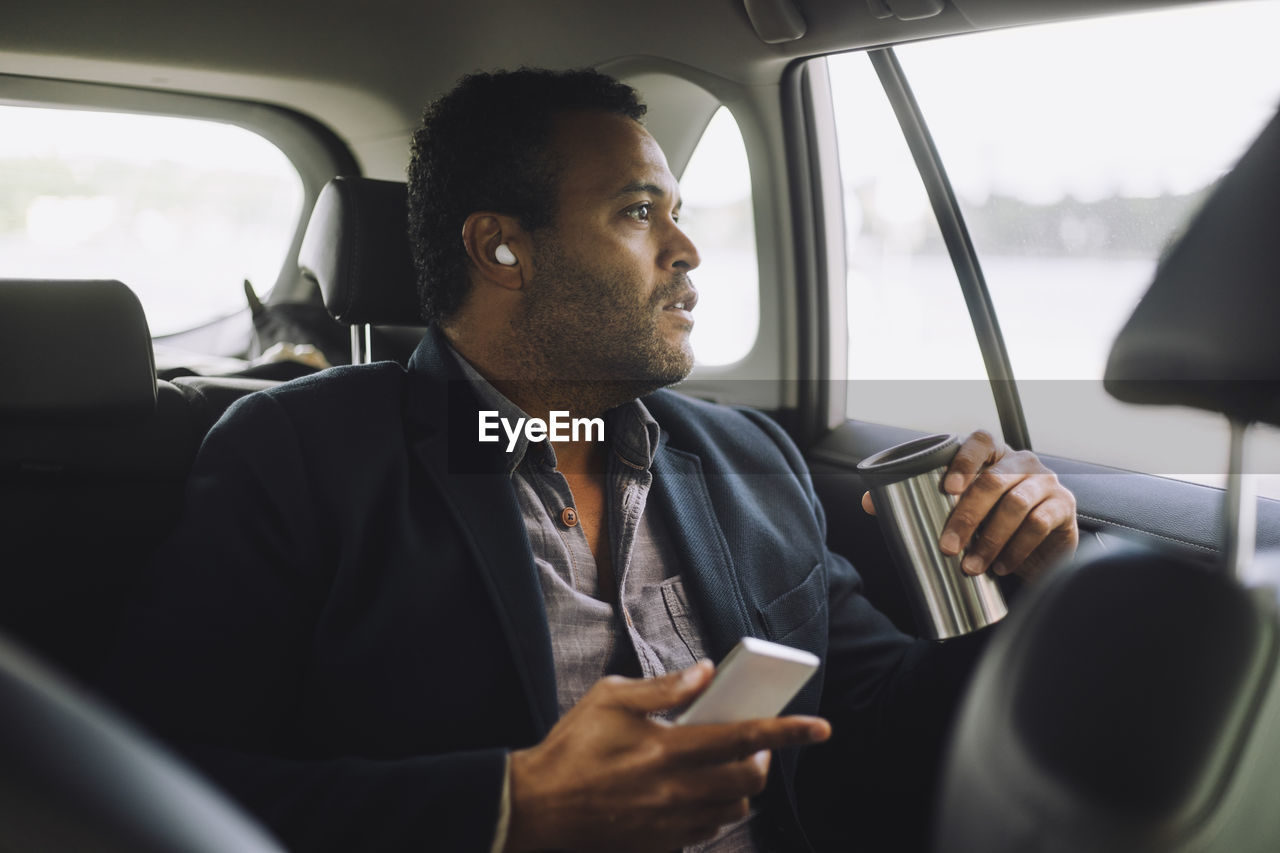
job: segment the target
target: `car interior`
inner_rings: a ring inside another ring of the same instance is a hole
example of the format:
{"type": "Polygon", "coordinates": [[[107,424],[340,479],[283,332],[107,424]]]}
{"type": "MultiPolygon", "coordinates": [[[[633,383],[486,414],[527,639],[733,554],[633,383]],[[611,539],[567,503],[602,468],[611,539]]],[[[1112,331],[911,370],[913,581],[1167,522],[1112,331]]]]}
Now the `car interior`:
{"type": "Polygon", "coordinates": [[[986,428],[1016,449],[1034,449],[1076,496],[1082,547],[1073,563],[1032,584],[1000,579],[1012,606],[969,686],[941,769],[911,804],[892,791],[825,791],[809,808],[848,816],[848,834],[810,838],[820,850],[1278,850],[1280,816],[1270,804],[1280,776],[1276,549],[1280,547],[1280,370],[1275,223],[1280,220],[1280,67],[1273,60],[1280,1],[717,0],[644,4],[478,2],[168,5],[51,0],[8,9],[0,37],[0,725],[0,848],[19,850],[276,850],[280,844],[229,798],[103,696],[104,667],[151,554],[179,519],[188,472],[208,429],[241,397],[335,365],[407,360],[423,331],[405,225],[408,143],[425,105],[476,69],[594,67],[637,88],[649,107],[645,122],[681,181],[688,232],[700,248],[697,366],[679,392],[768,412],[802,449],[829,524],[829,546],[859,569],[868,598],[906,632],[918,630],[874,517],[862,512],[859,461],[911,437],[986,428]]]}

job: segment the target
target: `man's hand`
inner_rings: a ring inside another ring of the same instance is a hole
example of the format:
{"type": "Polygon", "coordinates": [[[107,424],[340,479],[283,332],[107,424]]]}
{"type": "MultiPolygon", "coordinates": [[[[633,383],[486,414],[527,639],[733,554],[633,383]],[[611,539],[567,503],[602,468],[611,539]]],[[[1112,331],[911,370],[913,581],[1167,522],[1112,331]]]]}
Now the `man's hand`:
{"type": "MultiPolygon", "coordinates": [[[[964,571],[977,576],[989,568],[997,574],[1013,572],[1032,578],[1048,566],[1072,554],[1078,542],[1075,498],[1058,480],[1057,476],[1030,451],[1013,451],[986,431],[979,430],[968,437],[957,452],[944,478],[943,487],[948,494],[961,495],[940,536],[940,549],[950,556],[966,552],[961,564],[964,571]]],[[[869,492],[861,499],[866,512],[875,512],[869,492]]]]}
{"type": "Polygon", "coordinates": [[[506,850],[510,852],[550,849],[617,851],[658,851],[675,849],[712,837],[720,827],[745,817],[749,810],[748,798],[764,789],[769,763],[769,750],[818,742],[830,736],[830,725],[819,718],[793,716],[731,724],[677,726],[650,718],[650,714],[686,705],[709,683],[714,670],[705,660],[681,672],[642,681],[614,676],[603,678],[560,720],[540,745],[511,754],[511,815],[506,850]]]}

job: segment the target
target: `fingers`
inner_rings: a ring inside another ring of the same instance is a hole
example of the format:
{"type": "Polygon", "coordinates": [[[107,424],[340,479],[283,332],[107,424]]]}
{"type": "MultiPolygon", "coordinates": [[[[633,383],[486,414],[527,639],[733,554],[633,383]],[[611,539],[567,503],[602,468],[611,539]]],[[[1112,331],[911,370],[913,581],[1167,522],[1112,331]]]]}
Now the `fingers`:
{"type": "Polygon", "coordinates": [[[678,848],[715,834],[719,826],[735,822],[748,813],[750,798],[763,791],[769,772],[770,750],[816,742],[830,736],[830,725],[823,720],[798,716],[714,725],[674,725],[653,719],[651,713],[687,704],[707,685],[715,669],[705,660],[683,671],[645,680],[610,677],[600,680],[535,746],[512,752],[509,764],[511,804],[508,844],[513,849],[596,849],[618,851],[678,848]]]}
{"type": "Polygon", "coordinates": [[[863,493],[861,504],[865,512],[871,515],[876,515],[876,511],[871,494],[869,491],[863,493]]]}
{"type": "Polygon", "coordinates": [[[1045,546],[1053,546],[1050,550],[1059,552],[1075,546],[1075,502],[1061,497],[1061,488],[1048,488],[1049,477],[1036,477],[1045,492],[1043,499],[1025,511],[1025,515],[1015,524],[1003,517],[1015,515],[1023,510],[1026,501],[1019,499],[1012,511],[1004,512],[1004,505],[1012,495],[1001,501],[997,516],[1001,518],[1000,524],[1003,529],[1015,528],[1006,535],[989,536],[984,533],[977,538],[977,544],[965,558],[965,571],[976,574],[988,568],[1002,575],[1022,567],[1039,551],[1045,550],[1045,546]]]}
{"type": "Polygon", "coordinates": [[[607,696],[604,701],[615,706],[640,714],[647,714],[670,709],[690,703],[706,686],[714,673],[714,667],[710,661],[702,660],[683,670],[652,678],[640,679],[629,679],[617,676],[604,678],[592,689],[592,693],[605,692],[607,696]]]}
{"type": "MultiPolygon", "coordinates": [[[[1035,480],[1028,481],[1029,476],[1026,472],[1005,470],[997,465],[986,470],[971,484],[953,509],[940,537],[940,546],[944,553],[951,555],[959,554],[966,546],[972,551],[977,539],[985,537],[986,544],[1003,546],[1031,507],[1043,500],[1042,491],[1035,480]],[[1004,502],[1007,497],[1008,502],[999,513],[996,507],[1004,502]]],[[[998,553],[998,546],[991,554],[998,553]]]]}
{"type": "Polygon", "coordinates": [[[1027,477],[1026,460],[1016,457],[1006,460],[1006,449],[1002,443],[997,449],[989,433],[979,431],[967,439],[956,454],[944,478],[943,487],[947,493],[961,495],[944,527],[939,540],[940,549],[947,555],[957,555],[966,547],[1002,496],[1027,477]]]}
{"type": "Polygon", "coordinates": [[[1074,526],[1074,505],[1062,496],[1063,491],[1053,474],[1036,474],[1014,482],[1011,488],[997,498],[997,502],[972,541],[961,565],[968,574],[978,574],[990,568],[1002,575],[1019,566],[1059,528],[1074,526]]]}
{"type": "Polygon", "coordinates": [[[1074,497],[1033,453],[1026,451],[1013,452],[986,432],[978,432],[966,439],[944,478],[944,489],[951,494],[961,484],[964,492],[955,506],[939,539],[941,551],[954,556],[967,549],[961,564],[964,571],[975,576],[991,568],[1000,575],[1043,563],[1074,550],[1077,539],[1074,497]]]}
{"type": "Polygon", "coordinates": [[[673,757],[682,762],[711,764],[737,761],[761,752],[807,745],[824,741],[830,737],[831,727],[826,720],[815,717],[794,715],[735,723],[676,726],[666,735],[673,757]]]}
{"type": "Polygon", "coordinates": [[[986,430],[978,430],[965,439],[949,466],[943,482],[944,491],[953,495],[960,495],[970,487],[984,467],[998,461],[1008,448],[986,430]]]}
{"type": "Polygon", "coordinates": [[[676,833],[682,846],[712,837],[723,827],[745,818],[750,813],[750,799],[765,790],[771,757],[768,752],[761,752],[734,762],[685,768],[667,775],[664,780],[653,788],[653,795],[645,805],[647,811],[684,828],[676,833]]]}

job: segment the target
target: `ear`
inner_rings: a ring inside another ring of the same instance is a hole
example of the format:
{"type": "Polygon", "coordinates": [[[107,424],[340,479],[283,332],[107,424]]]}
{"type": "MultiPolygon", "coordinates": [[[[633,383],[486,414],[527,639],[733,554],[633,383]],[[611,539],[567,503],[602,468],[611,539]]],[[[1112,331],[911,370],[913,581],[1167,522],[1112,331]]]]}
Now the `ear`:
{"type": "Polygon", "coordinates": [[[465,249],[479,279],[509,290],[518,290],[522,288],[527,274],[530,270],[529,247],[524,231],[513,217],[489,212],[475,212],[468,216],[463,225],[462,238],[465,249]],[[499,245],[506,245],[516,259],[516,264],[502,263],[495,257],[499,245]]]}

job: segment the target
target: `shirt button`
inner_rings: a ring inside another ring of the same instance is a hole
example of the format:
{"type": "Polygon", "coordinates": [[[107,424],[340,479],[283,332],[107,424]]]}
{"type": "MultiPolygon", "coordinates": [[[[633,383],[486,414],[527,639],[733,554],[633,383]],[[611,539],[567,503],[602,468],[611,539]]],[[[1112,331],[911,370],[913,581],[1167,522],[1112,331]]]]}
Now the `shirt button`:
{"type": "Polygon", "coordinates": [[[568,527],[575,527],[578,523],[578,515],[576,511],[573,507],[566,507],[562,510],[561,519],[564,525],[568,527]]]}

